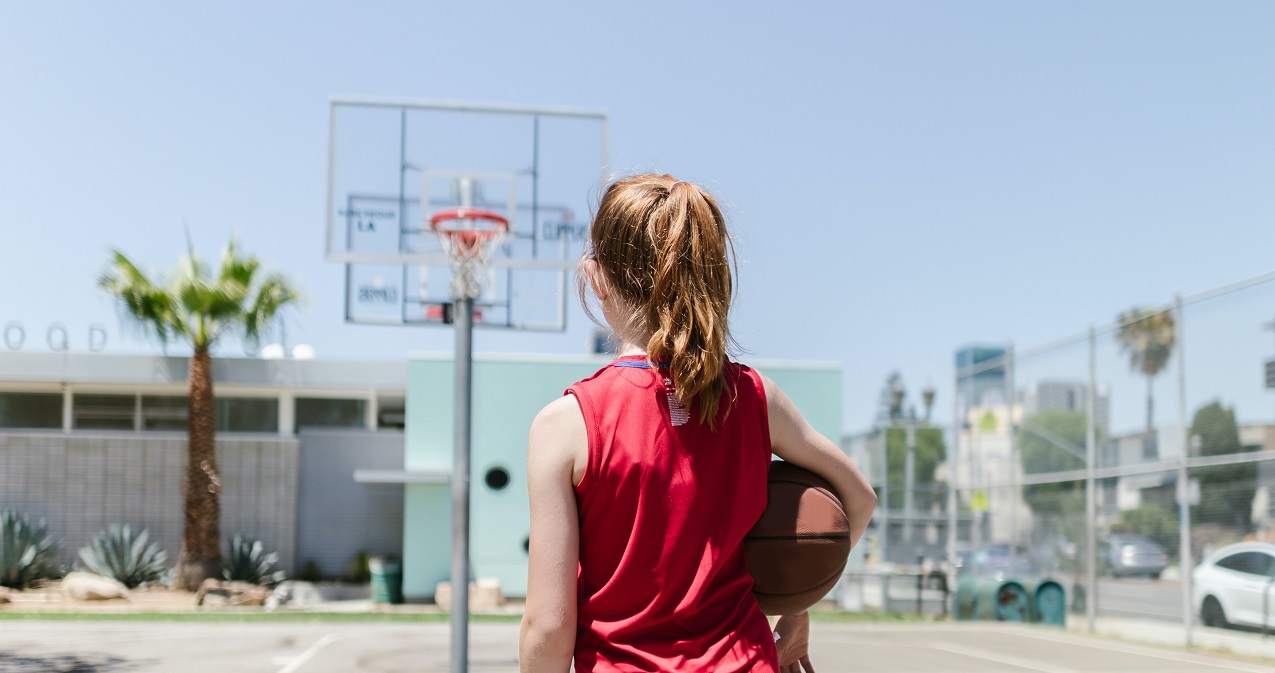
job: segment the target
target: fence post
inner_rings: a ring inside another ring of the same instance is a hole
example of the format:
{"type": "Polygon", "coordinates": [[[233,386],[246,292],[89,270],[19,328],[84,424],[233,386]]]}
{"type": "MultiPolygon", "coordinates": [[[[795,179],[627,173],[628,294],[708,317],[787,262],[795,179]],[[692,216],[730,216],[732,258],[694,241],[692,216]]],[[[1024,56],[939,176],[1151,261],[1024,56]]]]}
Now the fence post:
{"type": "Polygon", "coordinates": [[[903,542],[910,551],[913,542],[914,518],[916,514],[915,509],[915,496],[916,426],[916,419],[910,419],[905,427],[905,476],[904,493],[903,542]]]}
{"type": "Polygon", "coordinates": [[[1006,345],[1005,356],[1003,366],[1005,386],[1004,392],[1006,400],[1006,426],[1009,462],[1008,468],[1010,497],[1010,543],[1009,552],[1011,572],[1015,572],[1018,567],[1017,550],[1019,542],[1019,500],[1021,496],[1018,474],[1020,468],[1015,434],[1014,409],[1016,398],[1015,369],[1016,365],[1013,342],[1009,341],[1006,345]]]}
{"type": "Polygon", "coordinates": [[[1097,557],[1097,545],[1096,484],[1095,480],[1097,445],[1096,424],[1095,414],[1097,385],[1096,378],[1096,332],[1092,321],[1089,326],[1088,343],[1088,389],[1086,397],[1086,548],[1085,570],[1086,618],[1087,629],[1091,632],[1095,631],[1096,607],[1098,598],[1096,561],[1097,557]]]}
{"type": "Polygon", "coordinates": [[[953,400],[953,415],[951,425],[951,453],[948,458],[948,463],[951,467],[948,472],[948,492],[947,497],[948,519],[948,536],[946,553],[950,569],[949,586],[955,586],[957,570],[956,566],[959,519],[958,506],[957,481],[960,464],[960,433],[962,426],[960,398],[960,372],[958,367],[954,377],[953,400]]]}
{"type": "Polygon", "coordinates": [[[883,426],[880,432],[881,441],[882,469],[883,476],[880,497],[877,504],[877,511],[879,515],[879,538],[878,549],[881,555],[881,561],[884,565],[889,563],[889,543],[891,523],[890,492],[888,458],[888,426],[883,426]]]}
{"type": "Polygon", "coordinates": [[[1194,613],[1192,603],[1192,584],[1191,572],[1193,568],[1190,529],[1190,491],[1188,467],[1191,443],[1187,415],[1184,362],[1185,364],[1183,335],[1184,329],[1182,296],[1180,292],[1175,292],[1174,303],[1174,313],[1176,349],[1176,361],[1178,373],[1178,396],[1179,416],[1182,427],[1182,457],[1178,473],[1178,490],[1180,521],[1180,564],[1185,645],[1192,646],[1194,613]]]}

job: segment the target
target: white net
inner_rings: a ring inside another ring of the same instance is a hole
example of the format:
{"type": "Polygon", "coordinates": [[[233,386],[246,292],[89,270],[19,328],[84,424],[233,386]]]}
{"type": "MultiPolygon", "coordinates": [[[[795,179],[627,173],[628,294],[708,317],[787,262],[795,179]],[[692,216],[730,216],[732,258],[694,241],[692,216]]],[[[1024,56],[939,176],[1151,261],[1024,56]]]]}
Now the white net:
{"type": "Polygon", "coordinates": [[[451,273],[449,284],[449,293],[454,300],[475,299],[481,296],[489,281],[491,256],[494,249],[507,232],[508,223],[505,218],[489,211],[467,211],[462,210],[441,214],[432,219],[433,227],[450,261],[451,273]]]}

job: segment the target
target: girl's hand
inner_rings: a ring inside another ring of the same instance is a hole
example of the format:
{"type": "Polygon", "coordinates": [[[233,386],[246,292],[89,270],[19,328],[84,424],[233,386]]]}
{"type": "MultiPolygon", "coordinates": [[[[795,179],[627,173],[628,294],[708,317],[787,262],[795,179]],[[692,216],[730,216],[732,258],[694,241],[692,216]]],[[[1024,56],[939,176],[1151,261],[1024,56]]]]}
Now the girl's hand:
{"type": "Polygon", "coordinates": [[[808,656],[809,634],[809,618],[808,613],[804,611],[798,614],[781,616],[775,624],[775,633],[778,637],[776,644],[779,656],[780,670],[784,673],[814,673],[814,669],[808,656]]]}

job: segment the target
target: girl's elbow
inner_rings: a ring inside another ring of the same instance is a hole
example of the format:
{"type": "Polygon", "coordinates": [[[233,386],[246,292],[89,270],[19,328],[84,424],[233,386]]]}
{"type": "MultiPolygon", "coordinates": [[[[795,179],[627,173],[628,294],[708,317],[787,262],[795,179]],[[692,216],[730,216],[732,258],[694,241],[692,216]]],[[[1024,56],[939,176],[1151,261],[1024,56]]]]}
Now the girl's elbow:
{"type": "Polygon", "coordinates": [[[846,490],[850,492],[845,501],[846,509],[849,513],[862,514],[870,514],[875,510],[878,500],[875,490],[865,483],[861,484],[855,484],[846,490]]]}
{"type": "Polygon", "coordinates": [[[574,621],[552,615],[537,616],[530,614],[525,614],[522,622],[520,637],[523,647],[538,651],[569,652],[573,650],[576,631],[576,625],[574,621]]]}

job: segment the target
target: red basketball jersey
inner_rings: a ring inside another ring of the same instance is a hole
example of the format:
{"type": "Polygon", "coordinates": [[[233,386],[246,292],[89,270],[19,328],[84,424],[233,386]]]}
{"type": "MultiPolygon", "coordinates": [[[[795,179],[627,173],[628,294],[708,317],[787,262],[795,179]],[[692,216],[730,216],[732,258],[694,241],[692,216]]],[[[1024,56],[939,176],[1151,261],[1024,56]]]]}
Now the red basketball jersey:
{"type": "Polygon", "coordinates": [[[644,356],[623,357],[567,390],[578,399],[588,432],[589,462],[576,491],[579,511],[578,623],[575,656],[576,671],[778,671],[777,654],[771,630],[751,591],[753,583],[745,562],[743,539],[765,508],[771,450],[764,389],[757,372],[731,362],[725,368],[726,384],[715,431],[697,421],[696,411],[681,407],[665,370],[650,367],[644,356]]]}

